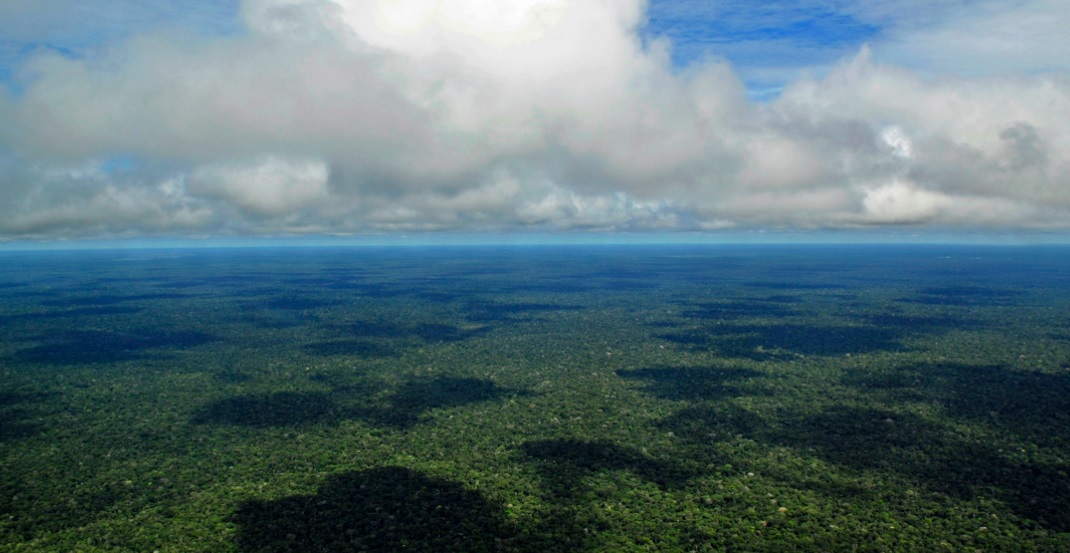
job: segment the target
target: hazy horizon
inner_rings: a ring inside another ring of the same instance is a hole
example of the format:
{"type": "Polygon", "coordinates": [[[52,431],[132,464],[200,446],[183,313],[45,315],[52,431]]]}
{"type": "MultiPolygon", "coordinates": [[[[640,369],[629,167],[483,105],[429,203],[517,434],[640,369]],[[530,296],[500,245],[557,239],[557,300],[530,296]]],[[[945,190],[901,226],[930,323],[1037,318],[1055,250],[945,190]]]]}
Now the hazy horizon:
{"type": "Polygon", "coordinates": [[[1070,246],[1070,236],[1059,233],[1045,234],[1017,233],[986,234],[936,233],[879,234],[875,235],[806,232],[791,234],[752,233],[724,235],[695,234],[691,235],[665,234],[639,235],[619,234],[597,235],[572,234],[552,235],[523,234],[517,235],[496,235],[492,234],[462,235],[434,234],[423,236],[290,237],[184,238],[93,239],[0,242],[0,252],[105,250],[232,249],[259,248],[357,248],[514,247],[629,246],[710,246],[839,246],[964,246],[991,247],[1070,246]]]}

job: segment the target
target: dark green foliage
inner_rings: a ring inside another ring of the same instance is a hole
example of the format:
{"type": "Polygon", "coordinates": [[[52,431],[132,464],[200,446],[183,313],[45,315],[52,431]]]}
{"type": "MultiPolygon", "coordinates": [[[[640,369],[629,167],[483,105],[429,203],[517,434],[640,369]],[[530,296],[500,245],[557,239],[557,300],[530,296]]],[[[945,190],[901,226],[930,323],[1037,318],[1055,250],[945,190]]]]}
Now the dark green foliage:
{"type": "Polygon", "coordinates": [[[89,317],[100,317],[112,315],[130,315],[143,310],[142,308],[123,306],[102,305],[104,306],[81,307],[72,309],[25,313],[16,315],[0,316],[0,323],[5,322],[56,319],[75,319],[89,317]]]}
{"type": "Polygon", "coordinates": [[[902,302],[930,305],[965,306],[1006,306],[1013,305],[1015,296],[1021,295],[1019,291],[980,286],[962,285],[949,286],[927,287],[919,289],[916,296],[908,298],[901,299],[902,302]]]}
{"type": "Polygon", "coordinates": [[[437,409],[451,409],[474,403],[500,400],[511,397],[522,397],[524,393],[502,388],[490,381],[470,378],[441,378],[413,380],[405,382],[390,391],[377,402],[356,407],[350,412],[353,416],[374,425],[405,429],[422,422],[429,411],[437,409]]]}
{"type": "Polygon", "coordinates": [[[880,351],[899,351],[907,347],[899,340],[907,333],[900,328],[863,325],[814,326],[803,324],[721,324],[688,331],[661,334],[657,337],[700,351],[712,350],[725,357],[738,357],[759,360],[772,357],[787,358],[796,355],[837,356],[849,353],[864,353],[880,351]]]}
{"type": "Polygon", "coordinates": [[[416,338],[428,342],[444,342],[460,341],[476,336],[482,332],[481,328],[463,329],[454,325],[435,323],[402,324],[390,322],[361,321],[352,324],[343,330],[357,337],[368,339],[376,338],[391,339],[399,339],[416,338]]]}
{"type": "Polygon", "coordinates": [[[0,551],[502,551],[550,553],[666,551],[1070,551],[1070,250],[1057,248],[657,247],[346,249],[5,254],[0,267],[0,551]]]}
{"type": "Polygon", "coordinates": [[[43,430],[42,425],[35,420],[40,416],[43,404],[47,406],[49,401],[54,400],[54,394],[46,392],[35,392],[27,393],[12,391],[0,392],[0,443],[9,442],[18,439],[32,436],[43,430]]]}
{"type": "MultiPolygon", "coordinates": [[[[336,385],[331,392],[312,391],[306,392],[287,391],[224,398],[205,405],[192,419],[195,424],[233,425],[259,427],[303,426],[318,424],[336,424],[346,419],[361,420],[374,426],[409,428],[424,421],[430,411],[438,409],[451,409],[478,402],[495,401],[509,397],[523,397],[524,393],[501,388],[492,382],[478,379],[440,377],[407,381],[394,386],[369,383],[361,386],[336,385]]],[[[337,384],[324,377],[315,379],[328,385],[337,384]]]]}
{"type": "Polygon", "coordinates": [[[258,427],[301,425],[310,425],[337,417],[337,408],[328,394],[320,392],[278,392],[263,395],[234,397],[214,402],[205,407],[192,421],[197,424],[228,424],[258,427]]]}
{"type": "Polygon", "coordinates": [[[137,302],[151,300],[172,300],[189,298],[189,296],[183,294],[165,293],[143,293],[145,294],[127,295],[98,295],[67,297],[56,299],[45,300],[40,302],[41,305],[56,307],[99,306],[106,306],[129,302],[137,302]]]}
{"type": "Polygon", "coordinates": [[[562,305],[547,303],[539,303],[529,302],[511,303],[480,301],[478,302],[470,302],[466,307],[466,318],[473,321],[500,323],[505,322],[512,322],[530,319],[531,315],[542,313],[558,311],[569,311],[582,310],[583,306],[573,305],[562,305]]]}
{"type": "MultiPolygon", "coordinates": [[[[744,283],[746,287],[771,290],[805,291],[803,290],[837,290],[846,288],[848,287],[840,283],[828,282],[798,282],[790,281],[756,281],[744,283]]],[[[793,278],[798,275],[785,271],[785,278],[793,278]]]]}
{"type": "Polygon", "coordinates": [[[307,353],[319,356],[355,356],[363,358],[390,357],[398,354],[397,350],[380,342],[354,339],[342,339],[317,342],[306,344],[301,348],[307,353]]]}
{"type": "Polygon", "coordinates": [[[563,496],[574,496],[582,493],[584,480],[596,472],[602,471],[625,470],[662,487],[681,485],[689,478],[699,474],[689,473],[688,468],[671,461],[653,459],[634,449],[610,443],[570,440],[545,440],[524,443],[520,449],[524,457],[534,462],[547,482],[551,493],[563,496]]]}
{"type": "Polygon", "coordinates": [[[262,307],[268,309],[305,311],[303,310],[314,310],[336,304],[338,302],[331,300],[326,300],[312,297],[297,295],[282,296],[274,297],[264,302],[262,307]]]}
{"type": "Polygon", "coordinates": [[[742,300],[697,304],[691,309],[684,311],[682,315],[690,318],[716,320],[726,320],[748,318],[782,317],[792,315],[795,311],[784,306],[785,301],[770,301],[766,299],[755,299],[753,300],[742,300]]]}
{"type": "Polygon", "coordinates": [[[750,369],[711,367],[666,367],[616,371],[617,376],[627,379],[645,381],[644,391],[666,399],[699,401],[716,399],[741,393],[741,383],[746,379],[760,376],[763,374],[750,369]]]}
{"type": "Polygon", "coordinates": [[[432,478],[403,467],[390,466],[331,476],[314,495],[296,496],[270,501],[251,501],[240,506],[233,518],[239,529],[237,541],[241,551],[262,552],[332,552],[463,551],[472,553],[499,551],[515,537],[506,524],[502,510],[479,494],[452,482],[432,478]]]}
{"type": "Polygon", "coordinates": [[[113,332],[97,330],[72,330],[40,335],[36,340],[40,345],[19,349],[11,357],[11,361],[22,363],[58,364],[111,363],[140,358],[155,350],[193,348],[218,340],[214,335],[196,331],[163,332],[152,330],[143,330],[132,332],[113,332]]]}

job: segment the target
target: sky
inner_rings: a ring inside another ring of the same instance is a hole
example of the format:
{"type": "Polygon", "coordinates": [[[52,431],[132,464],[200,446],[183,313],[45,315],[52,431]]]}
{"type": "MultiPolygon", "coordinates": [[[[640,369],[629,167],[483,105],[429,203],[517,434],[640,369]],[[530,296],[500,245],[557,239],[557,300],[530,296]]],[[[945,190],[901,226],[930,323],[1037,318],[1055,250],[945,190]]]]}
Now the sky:
{"type": "Polygon", "coordinates": [[[623,236],[718,236],[735,233],[827,236],[831,233],[1033,233],[1070,237],[1070,56],[1070,11],[1063,0],[649,0],[0,0],[0,244],[78,240],[238,240],[264,237],[539,236],[605,234],[623,236]]]}

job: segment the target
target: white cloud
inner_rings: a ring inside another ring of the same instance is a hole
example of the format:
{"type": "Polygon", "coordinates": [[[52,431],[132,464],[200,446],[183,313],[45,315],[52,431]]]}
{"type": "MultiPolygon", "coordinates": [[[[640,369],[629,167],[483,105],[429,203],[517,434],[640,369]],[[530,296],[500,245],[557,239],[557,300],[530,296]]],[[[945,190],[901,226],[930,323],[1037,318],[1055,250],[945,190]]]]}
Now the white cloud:
{"type": "Polygon", "coordinates": [[[1032,206],[1003,198],[990,198],[971,196],[954,196],[924,189],[912,183],[896,180],[881,185],[865,187],[863,203],[865,212],[858,222],[871,225],[894,224],[916,224],[937,221],[943,224],[976,225],[1001,225],[1012,224],[1037,215],[1039,210],[1032,206]]]}
{"type": "Polygon", "coordinates": [[[323,161],[286,159],[274,156],[266,156],[248,163],[238,163],[222,164],[199,167],[190,174],[187,189],[192,195],[210,198],[221,198],[254,215],[277,216],[297,211],[327,200],[329,169],[323,161]]]}
{"type": "Polygon", "coordinates": [[[677,228],[679,224],[679,215],[672,205],[666,202],[639,201],[625,193],[620,192],[610,195],[585,196],[553,186],[544,195],[522,204],[517,208],[517,214],[524,223],[547,225],[557,228],[581,228],[603,230],[652,230],[677,228]]]}
{"type": "Polygon", "coordinates": [[[4,194],[5,202],[0,205],[0,237],[73,238],[96,235],[135,236],[143,234],[200,232],[220,227],[211,207],[186,196],[172,180],[144,186],[140,183],[116,182],[107,175],[99,162],[88,162],[79,166],[23,167],[21,172],[9,170],[0,176],[5,185],[4,194]]]}
{"type": "Polygon", "coordinates": [[[737,178],[739,185],[746,189],[787,188],[810,186],[818,182],[825,176],[825,169],[821,160],[804,142],[780,136],[758,137],[749,142],[745,158],[745,164],[737,178]]]}
{"type": "Polygon", "coordinates": [[[913,143],[903,130],[899,127],[894,125],[886,128],[880,134],[881,138],[888,146],[895,157],[907,159],[913,157],[913,143]]]}
{"type": "Polygon", "coordinates": [[[954,206],[953,200],[948,196],[920,189],[900,181],[893,181],[883,185],[866,188],[863,203],[865,210],[865,221],[874,224],[896,224],[925,222],[936,218],[940,212],[954,206]]]}
{"type": "MultiPolygon", "coordinates": [[[[680,70],[672,67],[665,44],[644,45],[638,34],[644,4],[638,0],[366,0],[262,0],[243,4],[244,35],[209,38],[181,32],[148,33],[84,60],[40,55],[20,69],[26,89],[0,98],[0,187],[6,200],[0,231],[5,237],[139,233],[343,233],[424,230],[670,229],[707,230],[734,227],[821,228],[890,224],[1067,228],[1070,221],[1070,83],[1064,73],[965,78],[924,76],[903,67],[874,62],[884,44],[844,60],[824,76],[800,79],[770,104],[751,104],[734,67],[714,61],[680,70]],[[117,171],[104,162],[118,155],[135,160],[133,169],[117,171]]],[[[943,18],[929,26],[948,28],[943,18]]]]}

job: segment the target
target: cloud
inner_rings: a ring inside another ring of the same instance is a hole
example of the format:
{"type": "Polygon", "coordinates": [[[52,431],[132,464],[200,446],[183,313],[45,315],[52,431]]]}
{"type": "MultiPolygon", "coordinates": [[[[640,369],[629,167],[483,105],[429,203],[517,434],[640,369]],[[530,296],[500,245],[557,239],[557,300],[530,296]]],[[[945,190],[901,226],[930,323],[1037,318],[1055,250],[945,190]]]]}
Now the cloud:
{"type": "Polygon", "coordinates": [[[968,192],[1028,200],[1070,207],[1063,184],[1070,168],[1070,135],[1065,124],[1070,118],[1070,84],[1065,75],[1056,74],[1026,78],[970,80],[957,79],[925,80],[899,69],[874,63],[868,51],[843,64],[823,80],[800,82],[787,90],[777,105],[826,120],[837,118],[874,123],[881,121],[895,122],[897,146],[888,145],[899,152],[897,163],[912,179],[945,192],[968,192]],[[909,142],[911,155],[903,158],[902,147],[909,142]]]}
{"type": "Polygon", "coordinates": [[[983,0],[976,2],[926,2],[921,8],[912,0],[893,7],[882,2],[867,6],[863,4],[868,16],[884,20],[888,27],[880,42],[874,45],[875,51],[884,59],[920,70],[928,74],[953,74],[961,76],[1028,75],[1040,72],[1070,70],[1070,61],[1062,53],[1070,50],[1070,36],[1064,30],[1070,26],[1070,13],[1062,0],[983,0]]]}
{"type": "MultiPolygon", "coordinates": [[[[0,191],[6,199],[0,233],[4,238],[65,236],[356,233],[403,231],[708,230],[727,228],[851,228],[884,225],[1066,229],[1070,223],[1070,82],[1064,72],[1024,75],[934,76],[876,61],[883,46],[862,49],[820,75],[796,79],[774,102],[752,103],[735,67],[713,59],[682,68],[672,65],[669,42],[641,38],[645,4],[638,0],[381,1],[263,0],[245,2],[239,12],[244,32],[212,37],[176,29],[146,32],[81,59],[40,52],[16,69],[21,90],[0,96],[0,191]]],[[[857,17],[903,19],[874,9],[857,17]]],[[[950,28],[939,17],[932,28],[950,28]]]]}
{"type": "Polygon", "coordinates": [[[913,224],[936,220],[945,224],[996,225],[1012,223],[1037,214],[1035,208],[1004,198],[961,196],[957,197],[924,189],[913,183],[898,180],[894,180],[880,185],[864,187],[863,205],[865,210],[859,219],[860,223],[874,225],[897,224],[913,224]]]}
{"type": "Polygon", "coordinates": [[[196,168],[189,176],[187,190],[194,196],[223,199],[251,215],[270,216],[279,216],[306,208],[327,199],[329,170],[325,163],[315,160],[297,160],[266,156],[248,163],[235,163],[204,166],[196,168]]]}
{"type": "Polygon", "coordinates": [[[0,206],[0,236],[38,238],[77,238],[89,236],[109,236],[132,237],[157,234],[191,234],[217,229],[219,225],[209,207],[184,195],[180,184],[172,180],[148,185],[117,181],[104,170],[99,162],[90,162],[77,166],[28,166],[24,164],[1,163],[4,202],[0,206]]]}

